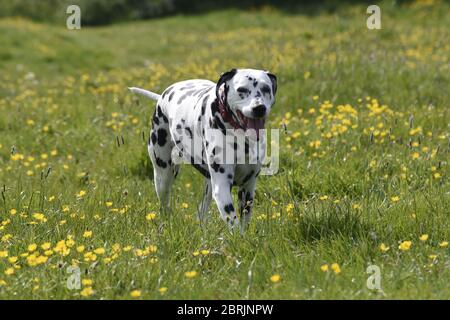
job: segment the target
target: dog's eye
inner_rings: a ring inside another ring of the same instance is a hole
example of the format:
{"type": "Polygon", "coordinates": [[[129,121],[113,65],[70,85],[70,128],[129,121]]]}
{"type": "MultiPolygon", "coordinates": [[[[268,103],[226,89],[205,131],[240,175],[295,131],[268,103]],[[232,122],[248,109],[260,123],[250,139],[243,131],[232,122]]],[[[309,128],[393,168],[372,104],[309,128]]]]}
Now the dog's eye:
{"type": "Polygon", "coordinates": [[[264,94],[270,94],[271,90],[269,86],[265,85],[263,87],[262,85],[261,92],[264,94]]]}
{"type": "Polygon", "coordinates": [[[239,87],[237,90],[237,92],[242,93],[250,93],[250,90],[244,87],[239,87]]]}

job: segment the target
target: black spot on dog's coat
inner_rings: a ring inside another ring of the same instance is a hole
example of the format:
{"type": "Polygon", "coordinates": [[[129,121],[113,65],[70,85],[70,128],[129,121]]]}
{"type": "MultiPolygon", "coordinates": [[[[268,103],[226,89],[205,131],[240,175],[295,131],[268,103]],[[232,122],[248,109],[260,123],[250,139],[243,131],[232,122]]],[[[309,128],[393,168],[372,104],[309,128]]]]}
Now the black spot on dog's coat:
{"type": "Polygon", "coordinates": [[[165,129],[161,128],[157,130],[157,141],[159,146],[164,146],[166,144],[167,138],[167,131],[165,129]]]}
{"type": "Polygon", "coordinates": [[[226,128],[220,117],[216,115],[214,119],[214,123],[216,124],[215,128],[219,128],[221,130],[222,134],[226,135],[226,128]]]}
{"type": "Polygon", "coordinates": [[[227,213],[228,214],[229,214],[235,210],[233,204],[231,203],[226,205],[225,204],[224,209],[227,213]]]}
{"type": "Polygon", "coordinates": [[[199,164],[194,163],[193,161],[192,164],[196,170],[198,170],[205,178],[210,179],[210,174],[208,170],[203,166],[199,164]]]}
{"type": "Polygon", "coordinates": [[[168,123],[168,119],[164,113],[163,113],[161,108],[158,104],[157,109],[157,113],[159,118],[162,118],[165,123],[168,123]]]}
{"type": "Polygon", "coordinates": [[[162,98],[163,100],[166,96],[168,94],[173,90],[173,86],[172,86],[168,88],[164,91],[164,92],[162,96],[162,98]]]}
{"type": "Polygon", "coordinates": [[[188,91],[183,95],[180,97],[177,103],[177,104],[181,104],[186,98],[192,95],[195,91],[196,90],[191,90],[189,91],[188,91]]]}
{"type": "Polygon", "coordinates": [[[191,129],[188,127],[187,128],[186,126],[185,131],[188,132],[190,138],[192,139],[193,138],[193,134],[191,129]]]}
{"type": "Polygon", "coordinates": [[[158,157],[156,157],[156,164],[160,167],[165,168],[167,167],[167,163],[160,158],[158,157]]]}
{"type": "Polygon", "coordinates": [[[151,141],[154,146],[157,142],[157,137],[155,132],[153,131],[151,134],[151,141]]]}
{"type": "Polygon", "coordinates": [[[201,114],[204,115],[205,113],[206,108],[207,104],[208,96],[206,96],[203,100],[201,110],[201,114]]]}
{"type": "Polygon", "coordinates": [[[216,172],[218,172],[221,167],[220,165],[215,162],[214,161],[211,165],[211,168],[216,172]]]}
{"type": "Polygon", "coordinates": [[[211,107],[210,105],[212,115],[214,115],[219,112],[218,101],[217,97],[211,104],[211,107]]]}
{"type": "Polygon", "coordinates": [[[157,116],[156,111],[153,116],[153,119],[152,119],[154,127],[156,125],[159,125],[160,122],[158,117],[157,116]]]}

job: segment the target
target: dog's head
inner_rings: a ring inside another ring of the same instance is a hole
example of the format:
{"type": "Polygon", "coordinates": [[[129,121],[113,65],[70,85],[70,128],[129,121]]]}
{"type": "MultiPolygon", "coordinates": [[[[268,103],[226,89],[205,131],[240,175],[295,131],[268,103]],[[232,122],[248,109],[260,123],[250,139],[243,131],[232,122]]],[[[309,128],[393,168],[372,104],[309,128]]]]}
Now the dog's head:
{"type": "Polygon", "coordinates": [[[275,96],[277,89],[277,80],[276,76],[266,71],[250,69],[233,69],[222,74],[217,84],[216,93],[218,98],[223,100],[227,104],[238,120],[240,125],[245,129],[256,129],[254,130],[264,129],[265,120],[269,113],[275,101],[275,96]]]}

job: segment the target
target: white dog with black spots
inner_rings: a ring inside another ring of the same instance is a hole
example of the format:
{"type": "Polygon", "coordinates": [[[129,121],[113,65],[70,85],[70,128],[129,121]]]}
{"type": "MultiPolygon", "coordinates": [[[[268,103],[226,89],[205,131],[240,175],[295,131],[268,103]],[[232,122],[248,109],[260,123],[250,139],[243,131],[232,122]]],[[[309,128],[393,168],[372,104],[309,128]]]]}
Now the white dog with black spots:
{"type": "Polygon", "coordinates": [[[238,186],[238,206],[241,230],[245,230],[251,217],[257,177],[260,172],[265,153],[265,135],[259,132],[265,128],[265,121],[274,103],[277,89],[277,79],[274,75],[266,71],[250,69],[233,69],[222,74],[217,83],[206,80],[196,79],[178,82],[170,86],[160,95],[143,89],[132,87],[131,91],[157,101],[156,108],[152,120],[152,127],[148,144],[148,150],[153,166],[156,192],[163,210],[169,207],[171,187],[179,171],[179,164],[173,157],[177,154],[192,164],[205,178],[205,193],[198,212],[202,222],[213,197],[222,218],[232,230],[238,223],[231,191],[233,186],[238,186]],[[247,160],[253,149],[255,139],[258,143],[256,162],[248,163],[237,161],[236,155],[229,161],[223,161],[223,155],[228,158],[226,152],[231,149],[238,154],[241,149],[247,160]],[[231,132],[244,133],[246,138],[239,143],[225,137],[231,132]]]}

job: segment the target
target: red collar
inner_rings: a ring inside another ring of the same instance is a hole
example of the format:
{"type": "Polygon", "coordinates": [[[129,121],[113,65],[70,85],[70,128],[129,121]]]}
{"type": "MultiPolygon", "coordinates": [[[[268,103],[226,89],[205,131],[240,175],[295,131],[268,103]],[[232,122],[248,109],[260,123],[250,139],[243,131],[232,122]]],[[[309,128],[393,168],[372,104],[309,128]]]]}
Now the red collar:
{"type": "Polygon", "coordinates": [[[220,98],[218,100],[218,108],[221,116],[224,121],[229,123],[234,129],[244,129],[241,125],[236,119],[236,118],[230,109],[227,103],[225,101],[223,93],[220,98]]]}

